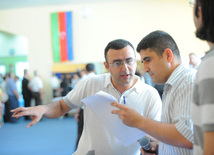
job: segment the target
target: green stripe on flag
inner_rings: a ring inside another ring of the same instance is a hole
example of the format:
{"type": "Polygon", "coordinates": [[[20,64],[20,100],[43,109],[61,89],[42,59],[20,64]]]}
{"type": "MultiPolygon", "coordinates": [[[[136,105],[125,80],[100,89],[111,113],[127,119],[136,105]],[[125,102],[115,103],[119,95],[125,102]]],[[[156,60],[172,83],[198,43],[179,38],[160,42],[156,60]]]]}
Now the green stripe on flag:
{"type": "Polygon", "coordinates": [[[51,20],[52,36],[53,52],[54,63],[55,62],[60,62],[60,56],[59,41],[59,32],[58,17],[58,13],[52,13],[51,16],[51,20]]]}

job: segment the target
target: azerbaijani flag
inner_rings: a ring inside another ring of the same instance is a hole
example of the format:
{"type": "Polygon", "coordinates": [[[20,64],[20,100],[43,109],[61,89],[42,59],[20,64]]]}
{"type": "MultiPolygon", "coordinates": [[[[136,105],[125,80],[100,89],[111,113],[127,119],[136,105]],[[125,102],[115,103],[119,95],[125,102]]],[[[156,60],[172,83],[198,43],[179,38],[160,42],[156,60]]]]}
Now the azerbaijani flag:
{"type": "Polygon", "coordinates": [[[62,62],[66,61],[73,60],[73,49],[72,30],[72,12],[60,12],[58,13],[52,13],[51,16],[51,21],[52,35],[53,53],[54,62],[62,62]]]}

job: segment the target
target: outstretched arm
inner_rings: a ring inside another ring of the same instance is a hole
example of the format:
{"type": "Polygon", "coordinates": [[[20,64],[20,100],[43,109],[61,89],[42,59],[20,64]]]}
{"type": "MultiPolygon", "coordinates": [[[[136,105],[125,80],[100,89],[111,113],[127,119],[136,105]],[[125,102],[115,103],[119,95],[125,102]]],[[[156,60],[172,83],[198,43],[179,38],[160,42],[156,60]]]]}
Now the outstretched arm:
{"type": "Polygon", "coordinates": [[[72,109],[65,104],[65,103],[63,99],[60,100],[46,105],[41,105],[33,107],[26,107],[28,108],[21,107],[11,110],[11,112],[15,113],[11,116],[14,117],[19,118],[23,116],[32,116],[32,121],[27,125],[27,129],[28,128],[32,126],[38,122],[39,122],[42,117],[43,116],[47,118],[57,118],[63,115],[72,109]]]}
{"type": "Polygon", "coordinates": [[[113,114],[117,114],[119,118],[123,121],[123,123],[129,126],[137,128],[145,132],[158,140],[163,142],[174,146],[188,148],[188,149],[192,149],[192,143],[187,140],[184,136],[179,133],[174,124],[170,124],[166,123],[158,122],[142,116],[142,115],[133,109],[117,103],[113,101],[112,105],[120,109],[118,110],[113,110],[112,112],[113,114]]]}

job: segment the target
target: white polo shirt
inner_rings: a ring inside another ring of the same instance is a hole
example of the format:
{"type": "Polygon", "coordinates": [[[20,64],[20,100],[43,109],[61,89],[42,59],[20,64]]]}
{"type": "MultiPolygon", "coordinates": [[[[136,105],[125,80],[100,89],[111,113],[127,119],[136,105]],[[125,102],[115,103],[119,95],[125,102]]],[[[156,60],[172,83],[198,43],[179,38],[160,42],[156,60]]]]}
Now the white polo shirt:
{"type": "MultiPolygon", "coordinates": [[[[126,91],[122,94],[112,85],[111,80],[111,75],[108,73],[105,74],[97,75],[88,79],[83,80],[78,82],[74,89],[70,92],[63,98],[66,104],[71,108],[81,107],[83,103],[80,101],[84,98],[93,95],[101,90],[112,95],[117,99],[119,103],[123,104],[123,97],[125,94],[126,100],[126,106],[133,108],[143,115],[152,119],[156,120],[160,120],[162,104],[158,92],[154,88],[144,83],[138,78],[137,83],[130,89],[126,91]]],[[[118,154],[127,155],[140,155],[140,146],[138,142],[126,147],[115,137],[111,134],[108,130],[89,108],[86,106],[84,110],[84,127],[83,132],[81,138],[79,142],[78,148],[74,155],[120,155],[118,154]]]]}
{"type": "Polygon", "coordinates": [[[43,83],[40,77],[39,76],[35,76],[29,83],[28,86],[31,87],[32,91],[35,92],[39,92],[39,90],[43,88],[43,83]]]}

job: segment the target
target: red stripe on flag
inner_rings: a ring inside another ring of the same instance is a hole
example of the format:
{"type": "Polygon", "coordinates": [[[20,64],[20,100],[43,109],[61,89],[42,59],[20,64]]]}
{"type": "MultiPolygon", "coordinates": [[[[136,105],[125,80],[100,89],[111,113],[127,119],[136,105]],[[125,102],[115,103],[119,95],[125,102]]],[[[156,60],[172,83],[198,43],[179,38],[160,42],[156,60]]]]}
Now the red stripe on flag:
{"type": "Polygon", "coordinates": [[[60,43],[60,56],[61,54],[60,60],[62,61],[66,61],[68,60],[67,45],[67,39],[66,34],[67,36],[66,27],[66,14],[65,12],[62,12],[58,13],[59,22],[59,26],[60,38],[59,37],[60,43]]]}

